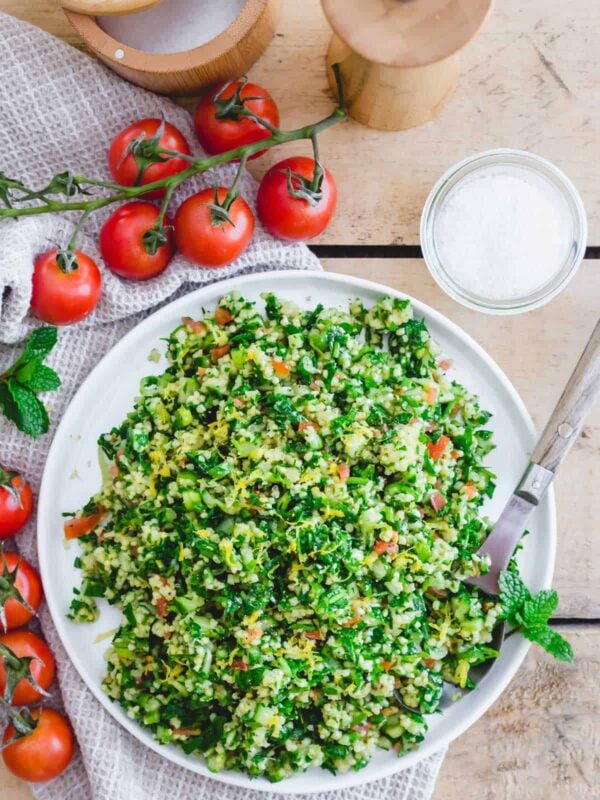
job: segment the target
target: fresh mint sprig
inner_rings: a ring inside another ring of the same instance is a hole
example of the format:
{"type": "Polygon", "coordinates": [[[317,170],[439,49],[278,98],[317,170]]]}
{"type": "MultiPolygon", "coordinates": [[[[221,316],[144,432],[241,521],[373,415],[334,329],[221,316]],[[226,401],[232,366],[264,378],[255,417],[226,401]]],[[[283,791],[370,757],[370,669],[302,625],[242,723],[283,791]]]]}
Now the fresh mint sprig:
{"type": "Polygon", "coordinates": [[[51,352],[57,341],[57,328],[52,326],[43,326],[33,331],[27,341],[22,354],[12,366],[0,375],[0,411],[22,431],[33,438],[37,438],[48,431],[49,419],[45,406],[36,395],[40,393],[56,390],[61,384],[60,378],[55,371],[43,363],[47,355],[51,352]]]}
{"type": "Polygon", "coordinates": [[[558,593],[553,590],[542,590],[535,595],[531,594],[518,573],[504,570],[499,577],[500,597],[503,618],[526,638],[540,646],[555,658],[569,663],[573,661],[573,650],[568,641],[548,624],[551,617],[558,605],[558,593]]]}

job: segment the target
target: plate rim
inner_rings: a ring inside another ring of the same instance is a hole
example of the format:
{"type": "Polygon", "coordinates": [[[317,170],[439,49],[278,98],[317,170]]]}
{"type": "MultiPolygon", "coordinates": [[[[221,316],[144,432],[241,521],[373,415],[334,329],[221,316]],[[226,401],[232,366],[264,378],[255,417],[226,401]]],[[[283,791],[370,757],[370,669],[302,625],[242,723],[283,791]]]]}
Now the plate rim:
{"type": "MultiPolygon", "coordinates": [[[[48,518],[50,503],[47,475],[51,472],[63,438],[68,435],[68,418],[100,370],[121,350],[126,350],[130,340],[139,335],[140,330],[156,327],[156,323],[175,315],[173,310],[188,303],[194,298],[201,305],[204,296],[232,291],[250,281],[266,284],[270,281],[292,279],[341,284],[349,289],[354,287],[410,301],[418,315],[436,322],[467,345],[486,363],[514,404],[533,441],[536,435],[536,430],[526,406],[511,381],[497,363],[471,335],[443,314],[417,298],[379,282],[340,273],[288,269],[245,274],[221,281],[216,281],[180,296],[148,315],[130,330],[102,356],[76,390],[64,411],[53,437],[45,462],[38,499],[36,539],[40,571],[48,610],[62,644],[72,664],[87,688],[117,723],[130,733],[141,744],[151,749],[166,759],[199,775],[226,784],[274,794],[311,794],[326,791],[335,791],[361,785],[390,776],[413,766],[447,746],[476,722],[501,695],[512,680],[526,657],[531,643],[523,638],[518,641],[510,664],[487,698],[479,704],[448,732],[442,734],[435,746],[424,739],[420,746],[380,769],[376,776],[365,774],[368,770],[350,771],[333,776],[323,773],[324,781],[294,790],[285,786],[289,779],[273,784],[264,779],[251,778],[244,773],[235,771],[216,773],[210,771],[203,760],[196,760],[175,749],[169,749],[154,740],[149,731],[132,719],[102,691],[101,686],[86,677],[86,669],[64,628],[66,618],[51,590],[50,559],[43,542],[51,543],[51,526],[46,526],[43,521],[48,518]]],[[[552,485],[546,495],[549,524],[545,566],[540,584],[542,588],[550,588],[556,560],[557,518],[554,489],[552,485]]],[[[314,286],[306,285],[305,294],[314,293],[314,286]]]]}

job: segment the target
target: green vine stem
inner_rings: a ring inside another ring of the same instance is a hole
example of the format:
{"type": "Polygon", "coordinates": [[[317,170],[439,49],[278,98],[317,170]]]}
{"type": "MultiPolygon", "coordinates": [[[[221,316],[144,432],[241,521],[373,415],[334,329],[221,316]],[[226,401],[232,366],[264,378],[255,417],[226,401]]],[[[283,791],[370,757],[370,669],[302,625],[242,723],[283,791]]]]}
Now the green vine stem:
{"type": "MultiPolygon", "coordinates": [[[[239,161],[245,164],[248,158],[257,152],[267,150],[285,143],[302,140],[311,140],[314,146],[317,135],[347,117],[338,70],[334,68],[338,82],[339,103],[332,113],[318,122],[288,131],[274,129],[269,137],[213,156],[199,158],[187,157],[190,165],[187,169],[166,178],[140,186],[127,187],[82,176],[72,176],[67,173],[56,177],[46,190],[35,192],[0,174],[0,197],[5,207],[0,207],[0,221],[3,219],[62,212],[83,211],[86,215],[115,203],[141,197],[154,190],[165,190],[169,199],[177,187],[191,178],[222,164],[239,161]],[[108,189],[114,193],[105,196],[87,199],[62,201],[47,196],[57,189],[50,188],[60,179],[68,184],[68,190],[59,192],[70,197],[76,194],[90,195],[88,189],[92,187],[108,189]],[[14,206],[19,202],[29,202],[33,200],[42,200],[40,205],[14,206]],[[10,190],[18,190],[23,193],[21,197],[15,198],[10,195],[10,190]]],[[[159,149],[158,154],[182,158],[180,153],[159,149]]],[[[236,180],[240,173],[238,169],[236,180]]]]}

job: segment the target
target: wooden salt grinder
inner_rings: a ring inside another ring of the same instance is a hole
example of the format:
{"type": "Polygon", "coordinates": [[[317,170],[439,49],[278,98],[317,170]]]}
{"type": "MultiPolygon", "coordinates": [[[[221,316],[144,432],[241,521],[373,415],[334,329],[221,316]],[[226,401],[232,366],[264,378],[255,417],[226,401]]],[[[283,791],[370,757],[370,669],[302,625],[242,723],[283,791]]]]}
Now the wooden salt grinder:
{"type": "Polygon", "coordinates": [[[481,26],[491,6],[491,0],[322,0],[323,10],[334,32],[327,56],[328,74],[331,85],[336,88],[330,64],[339,63],[349,113],[353,118],[369,127],[382,130],[401,130],[417,126],[434,118],[446,104],[457,85],[459,74],[459,52],[474,36],[481,26]]]}

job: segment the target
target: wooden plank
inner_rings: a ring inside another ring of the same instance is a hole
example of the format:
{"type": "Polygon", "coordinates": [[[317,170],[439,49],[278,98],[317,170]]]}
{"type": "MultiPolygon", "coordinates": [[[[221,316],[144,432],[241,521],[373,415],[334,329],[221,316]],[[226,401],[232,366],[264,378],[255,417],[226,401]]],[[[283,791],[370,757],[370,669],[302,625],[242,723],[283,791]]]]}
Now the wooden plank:
{"type": "MultiPolygon", "coordinates": [[[[415,297],[434,307],[466,330],[491,354],[512,381],[526,404],[539,431],[543,428],[598,318],[598,299],[600,295],[600,261],[586,261],[569,287],[549,305],[534,312],[510,317],[492,317],[464,308],[450,299],[438,288],[421,260],[331,260],[323,261],[327,269],[378,281],[415,297]]],[[[597,489],[600,479],[600,407],[585,424],[582,436],[574,447],[556,481],[559,524],[558,552],[555,581],[561,597],[559,616],[600,619],[600,505],[597,501],[597,489]]]]}
{"type": "Polygon", "coordinates": [[[28,786],[14,776],[6,769],[2,760],[0,760],[0,800],[32,800],[33,796],[28,786]]]}
{"type": "MultiPolygon", "coordinates": [[[[597,723],[600,707],[597,687],[600,683],[600,625],[563,626],[558,629],[573,643],[576,659],[572,665],[555,662],[536,647],[532,647],[524,666],[500,699],[479,722],[452,744],[442,768],[433,800],[543,800],[565,798],[572,800],[596,800],[600,795],[600,775],[595,761],[600,750],[600,730],[597,723]]],[[[0,760],[0,800],[32,800],[29,789],[6,772],[0,760]]]]}
{"type": "MultiPolygon", "coordinates": [[[[374,132],[353,122],[333,128],[322,137],[322,157],[335,175],[340,191],[339,209],[330,228],[319,240],[324,243],[417,244],[420,212],[430,187],[447,167],[473,152],[501,146],[532,150],[556,162],[580,188],[590,219],[590,244],[600,245],[600,163],[597,158],[600,141],[600,111],[595,32],[600,29],[600,4],[582,0],[537,0],[527,3],[515,0],[497,3],[483,30],[464,53],[462,83],[450,103],[434,122],[410,131],[391,133],[374,132]]],[[[324,59],[330,34],[317,0],[284,0],[279,32],[250,75],[269,89],[280,103],[284,125],[291,127],[327,114],[332,104],[324,70],[324,59]]],[[[53,0],[0,0],[0,9],[29,20],[72,42],[77,41],[53,0]]],[[[309,152],[309,146],[304,143],[268,154],[251,168],[258,176],[270,163],[292,152],[309,152]]]]}
{"type": "Polygon", "coordinates": [[[597,761],[600,750],[600,729],[598,722],[600,703],[597,688],[600,684],[600,625],[558,628],[573,643],[576,661],[571,665],[556,662],[536,647],[532,647],[525,663],[510,686],[483,718],[452,744],[441,770],[433,800],[557,800],[562,797],[571,800],[597,800],[600,796],[600,774],[597,761]]]}

